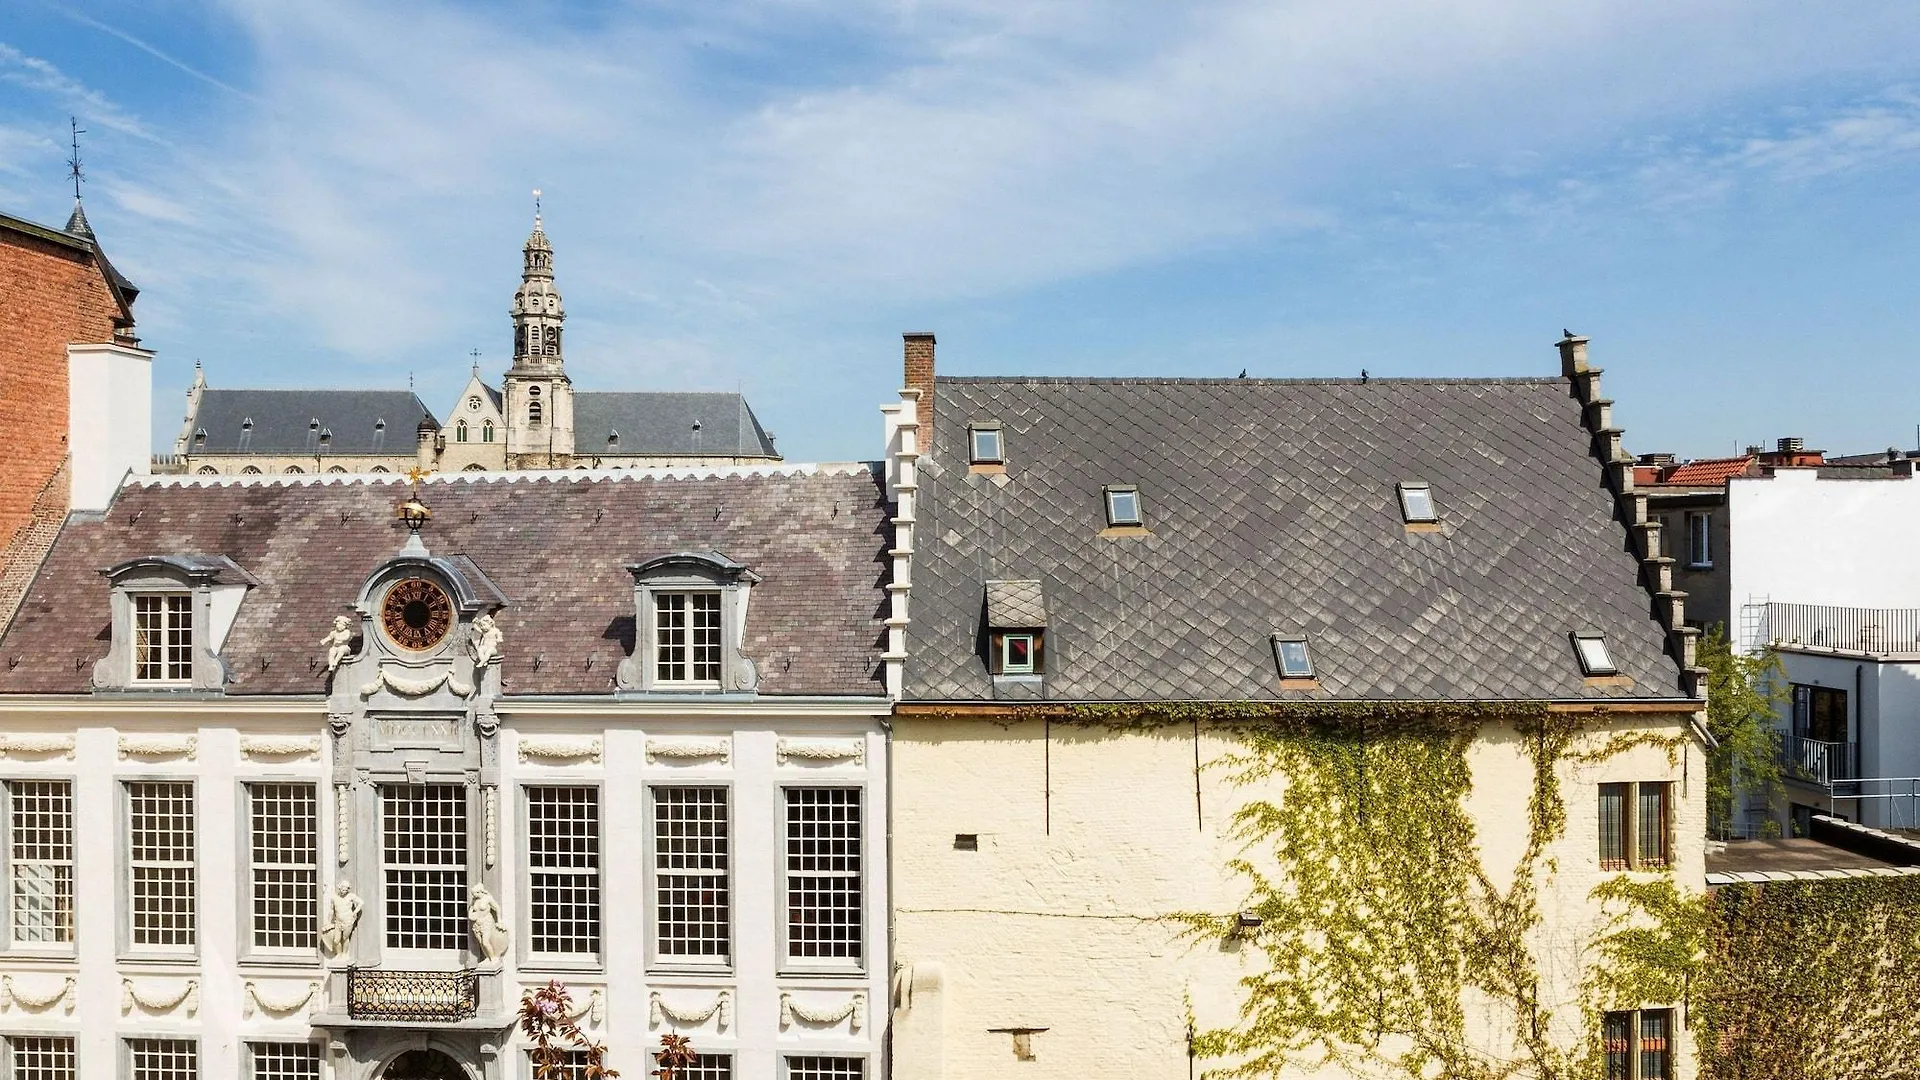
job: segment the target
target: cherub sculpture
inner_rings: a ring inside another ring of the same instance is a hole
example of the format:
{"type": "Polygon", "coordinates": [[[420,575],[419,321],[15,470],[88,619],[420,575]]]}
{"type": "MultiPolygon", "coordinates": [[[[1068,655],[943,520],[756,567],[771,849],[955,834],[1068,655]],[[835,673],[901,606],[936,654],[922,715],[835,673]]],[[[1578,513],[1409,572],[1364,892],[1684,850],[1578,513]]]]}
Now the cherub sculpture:
{"type": "Polygon", "coordinates": [[[327,672],[332,674],[349,655],[352,649],[353,634],[350,619],[344,615],[337,615],[333,621],[333,629],[319,643],[327,649],[327,672]]]}

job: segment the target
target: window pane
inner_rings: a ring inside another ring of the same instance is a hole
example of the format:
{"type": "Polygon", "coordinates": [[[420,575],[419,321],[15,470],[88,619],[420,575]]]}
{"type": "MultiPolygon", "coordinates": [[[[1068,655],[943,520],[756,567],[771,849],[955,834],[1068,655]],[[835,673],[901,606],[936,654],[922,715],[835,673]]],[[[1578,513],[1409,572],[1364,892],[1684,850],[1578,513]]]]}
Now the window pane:
{"type": "Polygon", "coordinates": [[[382,788],[383,869],[385,890],[386,944],[389,948],[458,950],[464,948],[467,898],[467,813],[465,788],[461,785],[387,785],[382,788]]]}
{"type": "Polygon", "coordinates": [[[859,1080],[865,1075],[863,1059],[855,1058],[808,1056],[790,1056],[786,1059],[788,1080],[859,1080]]]}
{"type": "Polygon", "coordinates": [[[180,594],[148,594],[133,597],[134,657],[134,679],[150,681],[189,681],[192,673],[192,596],[180,594]]]}
{"type": "Polygon", "coordinates": [[[1028,635],[1009,634],[1004,637],[1005,653],[1003,661],[1003,671],[1010,673],[1024,673],[1033,671],[1032,652],[1032,638],[1028,635]]]}
{"type": "Polygon", "coordinates": [[[1403,486],[1401,490],[1404,518],[1410,522],[1422,522],[1435,520],[1432,497],[1430,488],[1423,486],[1403,486]]]}
{"type": "Polygon", "coordinates": [[[126,785],[129,817],[131,939],[134,945],[190,947],[196,943],[195,920],[196,859],[194,833],[194,792],[191,782],[131,782],[126,785]]]}
{"type": "Polygon", "coordinates": [[[249,1048],[252,1065],[251,1080],[319,1080],[321,1059],[319,1046],[311,1043],[250,1043],[249,1048]]]}
{"type": "Polygon", "coordinates": [[[17,781],[8,785],[10,822],[11,928],[13,941],[22,944],[52,944],[73,942],[73,831],[71,786],[69,781],[17,781]]]}
{"type": "Polygon", "coordinates": [[[1588,675],[1604,675],[1614,673],[1616,669],[1604,639],[1596,637],[1577,637],[1576,641],[1584,670],[1588,675]]]}
{"type": "Polygon", "coordinates": [[[1626,828],[1628,785],[1616,783],[1599,785],[1599,816],[1600,870],[1624,870],[1628,866],[1626,828]]]}
{"type": "Polygon", "coordinates": [[[662,593],[655,596],[656,680],[663,682],[719,682],[721,662],[720,597],[716,591],[695,593],[662,593]]]}
{"type": "Polygon", "coordinates": [[[660,787],[654,789],[656,946],[661,957],[708,959],[723,962],[730,956],[729,825],[726,789],[718,787],[660,787]]]}
{"type": "Polygon", "coordinates": [[[128,1043],[131,1068],[131,1080],[198,1080],[197,1043],[188,1040],[150,1039],[130,1039],[128,1043]]]}
{"type": "Polygon", "coordinates": [[[1641,868],[1664,868],[1668,862],[1667,839],[1667,809],[1669,785],[1665,783],[1641,783],[1639,787],[1636,811],[1637,861],[1641,868]]]}
{"type": "Polygon", "coordinates": [[[788,954],[791,958],[859,959],[862,954],[861,808],[859,788],[791,788],[786,790],[787,820],[786,890],[787,894],[788,954]]]}
{"type": "Polygon", "coordinates": [[[75,1080],[77,1069],[75,1042],[71,1037],[23,1037],[9,1038],[9,1055],[11,1068],[7,1075],[13,1080],[75,1080]]]}
{"type": "Polygon", "coordinates": [[[250,784],[253,944],[259,948],[313,949],[317,934],[318,879],[316,793],[312,784],[250,784]]]}
{"type": "Polygon", "coordinates": [[[1603,1050],[1605,1066],[1605,1080],[1631,1080],[1632,1050],[1632,1013],[1617,1012],[1605,1014],[1603,1025],[1603,1050]]]}
{"type": "Polygon", "coordinates": [[[1640,1070],[1638,1080],[1671,1080],[1671,1052],[1669,1041],[1671,1014],[1669,1010],[1649,1010],[1641,1013],[1640,1032],[1640,1070]]]}
{"type": "Polygon", "coordinates": [[[1109,525],[1135,524],[1140,521],[1138,493],[1132,490],[1108,490],[1109,525]]]}
{"type": "Polygon", "coordinates": [[[1279,641],[1278,646],[1282,675],[1286,677],[1309,677],[1313,674],[1308,647],[1306,641],[1279,641]]]}
{"type": "Polygon", "coordinates": [[[1002,460],[999,429],[972,429],[973,444],[972,449],[972,459],[977,462],[997,462],[1002,460]]]}
{"type": "Polygon", "coordinates": [[[599,817],[598,792],[590,787],[536,787],[527,789],[527,812],[531,950],[542,953],[597,954],[600,946],[599,817]]]}

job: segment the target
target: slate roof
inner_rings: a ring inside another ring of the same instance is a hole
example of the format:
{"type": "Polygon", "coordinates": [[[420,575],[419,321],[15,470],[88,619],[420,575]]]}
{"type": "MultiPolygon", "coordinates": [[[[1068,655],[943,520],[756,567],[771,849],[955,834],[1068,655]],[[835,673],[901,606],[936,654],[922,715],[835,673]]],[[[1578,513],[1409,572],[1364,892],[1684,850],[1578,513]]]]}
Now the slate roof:
{"type": "Polygon", "coordinates": [[[934,385],[932,446],[921,460],[906,672],[907,699],[968,701],[994,696],[980,641],[987,581],[1040,579],[1048,620],[1044,695],[1052,700],[1491,699],[1680,698],[1680,678],[1597,460],[1568,384],[1558,379],[1325,381],[939,378],[934,385]],[[1601,630],[1629,686],[1587,686],[1567,638],[1571,630],[1601,630]],[[1308,634],[1320,688],[1279,690],[1271,634],[1308,634]],[[1138,484],[1147,535],[1104,535],[1103,484],[1138,484]],[[976,421],[1002,424],[1006,459],[1003,477],[968,469],[967,423],[976,421]],[[1429,481],[1441,523],[1438,531],[1410,531],[1400,516],[1398,482],[1429,481]]]}
{"type": "MultiPolygon", "coordinates": [[[[743,648],[759,669],[761,694],[884,695],[878,677],[889,526],[884,490],[873,466],[854,465],[634,472],[588,478],[569,473],[503,478],[435,477],[420,488],[434,515],[421,536],[435,555],[468,557],[508,598],[496,620],[506,639],[503,681],[508,694],[604,694],[634,642],[633,583],[626,566],[683,550],[717,550],[749,567],[763,579],[751,589],[743,648]]],[[[87,693],[92,663],[108,652],[109,585],[98,570],[147,554],[225,556],[260,582],[245,597],[223,652],[232,675],[228,694],[318,694],[324,691],[319,640],[375,568],[400,550],[406,535],[393,513],[407,491],[403,482],[277,478],[270,481],[202,478],[141,481],[122,489],[104,519],[68,521],[0,644],[0,693],[87,693]]]]}
{"type": "Polygon", "coordinates": [[[331,454],[412,454],[416,445],[418,425],[422,419],[439,422],[412,391],[209,389],[200,391],[199,405],[189,429],[194,435],[189,454],[321,454],[320,432],[332,432],[324,452],[331,454]],[[197,436],[201,430],[208,434],[203,443],[197,436]]]}
{"type": "Polygon", "coordinates": [[[779,460],[779,455],[742,395],[736,393],[575,391],[574,398],[575,451],[579,454],[760,458],[779,460]],[[609,444],[608,435],[617,433],[618,442],[609,444]]]}

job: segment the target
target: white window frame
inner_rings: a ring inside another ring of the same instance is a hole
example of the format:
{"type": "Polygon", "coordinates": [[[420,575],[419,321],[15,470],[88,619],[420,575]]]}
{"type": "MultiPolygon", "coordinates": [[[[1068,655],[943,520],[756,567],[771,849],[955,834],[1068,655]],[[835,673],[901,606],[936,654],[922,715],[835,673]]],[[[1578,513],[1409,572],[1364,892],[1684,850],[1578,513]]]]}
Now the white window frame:
{"type": "Polygon", "coordinates": [[[308,777],[248,776],[240,785],[240,814],[235,826],[240,842],[239,860],[247,869],[239,889],[240,955],[249,960],[310,962],[316,955],[323,897],[321,875],[323,852],[321,829],[321,791],[318,782],[308,777]],[[312,814],[307,826],[313,842],[311,863],[263,860],[256,844],[255,813],[259,806],[260,788],[306,787],[311,800],[312,814]],[[256,907],[261,875],[268,872],[298,872],[304,870],[310,874],[311,906],[307,917],[313,926],[305,945],[263,945],[258,943],[260,913],[256,907]]]}
{"type": "Polygon", "coordinates": [[[652,685],[663,689],[684,690],[718,690],[721,686],[726,664],[727,626],[725,596],[720,588],[661,588],[652,590],[648,603],[648,661],[653,674],[652,685]],[[682,646],[686,651],[677,668],[680,678],[663,678],[661,674],[663,663],[662,654],[666,646],[662,639],[663,627],[661,617],[663,602],[678,599],[687,622],[680,628],[687,636],[682,646]],[[714,677],[709,679],[691,677],[696,663],[693,657],[693,649],[704,647],[694,644],[693,597],[711,598],[713,623],[711,627],[714,677]]]}
{"type": "Polygon", "coordinates": [[[199,917],[203,910],[198,858],[202,851],[198,829],[200,797],[197,781],[189,777],[153,775],[123,777],[119,785],[119,795],[122,862],[121,882],[123,913],[119,923],[123,952],[131,957],[190,960],[198,956],[200,937],[199,917]],[[190,849],[188,860],[168,859],[136,860],[134,826],[135,788],[143,785],[170,785],[184,787],[191,802],[187,826],[190,849]],[[189,922],[190,941],[186,943],[139,943],[136,878],[142,866],[159,870],[176,870],[184,868],[188,871],[188,896],[191,907],[189,922]]]}
{"type": "Polygon", "coordinates": [[[472,792],[462,780],[436,779],[419,786],[400,780],[386,780],[377,785],[377,838],[379,917],[376,928],[382,957],[398,965],[417,963],[429,967],[443,962],[451,952],[464,955],[473,949],[468,926],[467,905],[476,871],[474,856],[474,820],[472,792]],[[452,943],[439,945],[395,944],[389,939],[397,933],[419,933],[418,929],[396,931],[394,923],[399,916],[389,894],[394,873],[450,870],[455,864],[402,862],[393,860],[387,844],[388,793],[412,791],[424,788],[438,788],[457,792],[462,824],[459,846],[448,849],[459,852],[460,885],[453,901],[452,929],[441,936],[449,937],[452,943]]]}
{"type": "Polygon", "coordinates": [[[31,1074],[20,1069],[15,1058],[20,1049],[19,1044],[27,1040],[47,1040],[65,1042],[72,1068],[63,1075],[54,1074],[55,1080],[76,1080],[81,1074],[79,1070],[79,1038],[72,1032],[25,1031],[5,1035],[5,1059],[0,1064],[0,1075],[10,1080],[40,1080],[44,1074],[31,1074]]]}
{"type": "Polygon", "coordinates": [[[732,785],[723,781],[688,777],[648,784],[646,793],[644,873],[647,923],[646,944],[649,969],[668,971],[730,971],[733,966],[738,934],[736,861],[738,850],[738,832],[732,785]],[[658,824],[659,794],[662,789],[708,789],[720,791],[727,839],[725,884],[727,896],[725,915],[727,922],[726,951],[718,956],[707,956],[663,953],[660,944],[660,840],[658,824]]]}
{"type": "Polygon", "coordinates": [[[1404,521],[1408,524],[1426,524],[1439,522],[1430,484],[1423,482],[1409,482],[1398,484],[1398,493],[1404,521]]]}
{"type": "Polygon", "coordinates": [[[1316,675],[1309,641],[1306,636],[1295,634],[1276,634],[1271,638],[1279,677],[1286,680],[1314,679],[1316,675]],[[1300,664],[1292,664],[1288,654],[1291,646],[1298,646],[1300,664]]]}
{"type": "Polygon", "coordinates": [[[1032,675],[1037,673],[1035,658],[1035,648],[1039,638],[1038,634],[1031,632],[1008,632],[998,635],[1001,653],[1000,675],[1032,675]],[[1013,649],[1012,644],[1016,639],[1027,641],[1027,661],[1023,664],[1016,664],[1013,659],[1013,649]]]}
{"type": "Polygon", "coordinates": [[[798,1058],[816,1058],[833,1059],[857,1063],[859,1067],[858,1077],[862,1080],[872,1080],[870,1056],[865,1054],[824,1051],[815,1051],[811,1052],[782,1048],[780,1055],[779,1074],[781,1080],[804,1080],[803,1076],[793,1071],[792,1060],[798,1058]]]}
{"type": "Polygon", "coordinates": [[[603,966],[606,946],[607,908],[606,878],[607,850],[607,824],[604,795],[601,785],[557,778],[547,780],[529,779],[521,784],[519,794],[522,829],[521,895],[523,899],[520,933],[523,966],[544,968],[597,969],[603,966]],[[532,849],[534,794],[535,790],[576,790],[588,792],[594,815],[593,866],[590,871],[569,867],[547,868],[536,866],[532,849]],[[591,935],[594,948],[589,951],[543,951],[537,947],[534,929],[536,908],[534,878],[536,873],[556,873],[591,881],[595,911],[591,935]]]}
{"type": "Polygon", "coordinates": [[[1582,675],[1590,678],[1611,677],[1619,674],[1618,662],[1612,655],[1604,634],[1596,631],[1577,631],[1569,634],[1582,675]]]}
{"type": "Polygon", "coordinates": [[[123,1066],[120,1074],[130,1080],[174,1080],[173,1077],[148,1075],[144,1076],[135,1071],[135,1043],[170,1043],[191,1047],[194,1060],[193,1072],[186,1074],[173,1074],[195,1080],[203,1076],[204,1062],[199,1038],[172,1033],[155,1034],[129,1034],[119,1040],[123,1066]]]}
{"type": "Polygon", "coordinates": [[[278,1051],[286,1048],[301,1047],[311,1051],[317,1070],[311,1074],[314,1080],[327,1076],[324,1049],[321,1044],[298,1039],[281,1039],[265,1038],[245,1040],[243,1045],[244,1075],[248,1080],[282,1080],[277,1076],[269,1077],[260,1071],[260,1058],[262,1050],[268,1048],[278,1051]]]}
{"type": "Polygon", "coordinates": [[[1709,569],[1713,568],[1712,547],[1712,516],[1708,511],[1690,511],[1685,516],[1687,527],[1687,569],[1709,569]]]}
{"type": "Polygon", "coordinates": [[[130,683],[141,686],[170,686],[187,685],[193,681],[195,639],[193,593],[179,590],[142,590],[131,594],[131,624],[133,636],[130,683]],[[156,663],[161,673],[157,676],[142,675],[143,657],[150,649],[157,655],[156,663]],[[154,631],[142,626],[145,614],[157,616],[158,624],[154,631]],[[158,632],[159,642],[150,645],[145,638],[148,632],[158,632]],[[170,655],[171,650],[185,649],[185,661],[170,655]],[[156,605],[158,609],[148,614],[141,609],[149,604],[156,605]],[[176,636],[184,634],[184,643],[176,636]]]}
{"type": "Polygon", "coordinates": [[[860,783],[796,783],[781,785],[776,803],[776,850],[780,851],[779,876],[778,971],[798,973],[848,973],[865,971],[870,950],[872,891],[870,880],[872,869],[870,834],[872,822],[867,810],[866,787],[860,783]],[[856,910],[859,923],[858,957],[797,957],[792,954],[790,893],[790,880],[796,876],[825,876],[794,874],[788,863],[788,793],[804,790],[852,790],[855,794],[854,804],[860,816],[859,869],[856,879],[859,883],[860,902],[856,910]]]}
{"type": "Polygon", "coordinates": [[[6,923],[4,939],[8,953],[73,956],[77,931],[76,887],[78,854],[75,828],[73,779],[67,776],[16,776],[7,778],[0,786],[4,794],[4,829],[5,893],[0,903],[4,907],[6,923]],[[65,786],[67,859],[22,859],[18,853],[19,829],[16,802],[23,783],[65,786]],[[18,874],[21,867],[28,864],[65,868],[65,941],[26,941],[14,936],[20,914],[17,893],[18,874]]]}

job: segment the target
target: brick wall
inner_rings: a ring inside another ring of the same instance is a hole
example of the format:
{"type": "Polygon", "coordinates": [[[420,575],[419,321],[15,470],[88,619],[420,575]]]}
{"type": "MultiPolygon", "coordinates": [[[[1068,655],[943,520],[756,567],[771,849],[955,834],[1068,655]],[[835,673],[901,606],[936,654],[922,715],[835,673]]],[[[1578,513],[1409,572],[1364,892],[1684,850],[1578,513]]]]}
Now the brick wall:
{"type": "Polygon", "coordinates": [[[15,544],[32,540],[34,518],[64,517],[67,495],[64,485],[48,486],[63,466],[68,450],[68,376],[66,346],[72,343],[104,343],[114,341],[113,320],[119,310],[93,254],[0,225],[0,342],[0,478],[0,559],[13,560],[15,544]]]}

